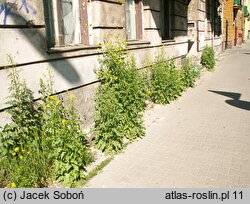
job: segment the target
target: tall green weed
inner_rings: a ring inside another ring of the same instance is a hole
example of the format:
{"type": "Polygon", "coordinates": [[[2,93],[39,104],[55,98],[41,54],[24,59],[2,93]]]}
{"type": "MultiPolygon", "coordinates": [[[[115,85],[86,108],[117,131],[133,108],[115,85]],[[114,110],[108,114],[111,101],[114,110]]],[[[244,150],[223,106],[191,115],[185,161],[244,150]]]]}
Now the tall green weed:
{"type": "Polygon", "coordinates": [[[145,102],[146,98],[145,89],[143,85],[142,78],[137,71],[136,67],[135,60],[126,53],[126,43],[117,37],[113,40],[109,39],[104,41],[101,48],[102,48],[103,56],[100,60],[100,68],[97,72],[98,78],[100,79],[101,83],[95,97],[95,113],[94,117],[95,123],[95,146],[99,149],[107,153],[113,153],[121,151],[124,147],[126,137],[129,140],[133,140],[144,135],[144,129],[142,122],[142,113],[146,104],[145,102]]]}
{"type": "Polygon", "coordinates": [[[32,93],[26,85],[25,81],[21,80],[17,70],[14,66],[9,70],[10,88],[9,86],[10,95],[8,104],[12,105],[9,110],[12,120],[12,122],[4,126],[0,133],[0,187],[40,187],[47,186],[52,182],[60,182],[67,186],[73,186],[76,182],[85,177],[84,174],[85,167],[92,161],[92,156],[90,151],[86,145],[87,140],[86,136],[82,131],[80,127],[82,122],[76,110],[74,103],[75,96],[71,95],[67,102],[61,98],[51,95],[54,92],[53,87],[53,80],[51,74],[45,83],[41,78],[41,85],[40,92],[42,95],[42,102],[38,103],[33,100],[32,93]]]}
{"type": "Polygon", "coordinates": [[[208,70],[212,70],[215,66],[215,53],[213,47],[211,47],[207,46],[203,48],[201,58],[201,64],[207,68],[208,70]]]}
{"type": "Polygon", "coordinates": [[[181,70],[177,70],[173,61],[169,60],[167,60],[163,57],[159,55],[156,61],[153,65],[151,69],[151,74],[150,78],[151,84],[152,97],[153,102],[161,104],[167,104],[179,97],[185,88],[182,79],[182,74],[181,70]]]}
{"type": "Polygon", "coordinates": [[[196,79],[200,76],[200,67],[195,63],[190,60],[192,59],[187,58],[183,61],[182,66],[182,79],[185,87],[194,87],[196,79]]]}

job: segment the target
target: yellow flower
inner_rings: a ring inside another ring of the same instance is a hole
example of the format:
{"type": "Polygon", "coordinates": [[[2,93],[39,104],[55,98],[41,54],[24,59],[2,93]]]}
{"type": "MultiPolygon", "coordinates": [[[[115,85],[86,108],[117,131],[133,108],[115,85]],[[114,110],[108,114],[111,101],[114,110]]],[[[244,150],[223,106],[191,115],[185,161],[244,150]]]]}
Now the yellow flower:
{"type": "Polygon", "coordinates": [[[103,45],[101,44],[103,43],[99,42],[98,41],[97,46],[101,47],[103,45]]]}
{"type": "Polygon", "coordinates": [[[49,96],[50,99],[56,101],[56,97],[54,96],[49,96]]]}
{"type": "Polygon", "coordinates": [[[67,123],[67,120],[63,119],[62,121],[62,125],[63,124],[67,123]]]}
{"type": "Polygon", "coordinates": [[[15,183],[13,182],[12,181],[11,186],[12,188],[16,188],[17,187],[15,183]]]}
{"type": "Polygon", "coordinates": [[[14,150],[16,153],[19,152],[20,148],[18,147],[17,146],[14,150]]]}
{"type": "Polygon", "coordinates": [[[152,96],[152,92],[149,90],[148,89],[147,94],[148,96],[152,96]]]}
{"type": "Polygon", "coordinates": [[[20,155],[19,158],[21,161],[23,158],[23,156],[20,155]]]}
{"type": "Polygon", "coordinates": [[[73,94],[70,95],[70,100],[72,100],[76,99],[76,96],[73,94]]]}
{"type": "Polygon", "coordinates": [[[15,156],[16,154],[16,152],[12,152],[12,155],[15,156]]]}
{"type": "Polygon", "coordinates": [[[9,187],[7,186],[3,187],[6,189],[9,187]]]}
{"type": "Polygon", "coordinates": [[[51,108],[50,104],[48,104],[47,103],[46,108],[51,108]]]}
{"type": "Polygon", "coordinates": [[[26,151],[24,150],[20,151],[23,153],[26,151]]]}
{"type": "Polygon", "coordinates": [[[31,154],[29,150],[27,153],[29,156],[31,154]]]}
{"type": "Polygon", "coordinates": [[[56,103],[56,105],[59,105],[61,102],[61,100],[57,100],[56,103]]]}

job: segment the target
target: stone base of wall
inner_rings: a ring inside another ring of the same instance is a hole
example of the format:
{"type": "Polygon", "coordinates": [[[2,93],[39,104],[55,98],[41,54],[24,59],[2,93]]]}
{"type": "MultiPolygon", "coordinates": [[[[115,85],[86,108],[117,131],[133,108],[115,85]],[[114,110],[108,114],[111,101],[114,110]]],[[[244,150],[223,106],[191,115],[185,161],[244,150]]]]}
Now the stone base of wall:
{"type": "Polygon", "coordinates": [[[88,130],[93,124],[94,102],[94,96],[99,85],[99,83],[94,83],[89,85],[88,85],[71,90],[67,93],[65,93],[59,94],[63,97],[67,97],[68,94],[69,96],[73,93],[76,97],[76,102],[75,100],[77,110],[84,122],[84,123],[82,126],[83,129],[88,130]]]}

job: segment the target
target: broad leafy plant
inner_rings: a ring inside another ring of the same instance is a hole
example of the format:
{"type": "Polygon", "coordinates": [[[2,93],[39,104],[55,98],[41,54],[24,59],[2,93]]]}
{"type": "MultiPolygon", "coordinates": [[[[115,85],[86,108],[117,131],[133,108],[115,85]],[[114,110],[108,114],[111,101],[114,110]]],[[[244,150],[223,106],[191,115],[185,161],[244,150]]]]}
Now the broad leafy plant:
{"type": "Polygon", "coordinates": [[[43,103],[41,106],[42,112],[42,117],[43,121],[42,132],[46,137],[46,153],[48,157],[52,163],[52,168],[53,178],[58,182],[63,182],[67,186],[71,186],[74,182],[84,178],[84,172],[85,168],[92,160],[92,156],[89,150],[86,145],[87,141],[86,134],[83,133],[80,127],[82,122],[78,114],[74,104],[74,99],[77,98],[73,95],[70,95],[68,101],[64,101],[61,97],[52,95],[54,91],[53,88],[53,77],[49,71],[49,76],[46,83],[41,79],[40,84],[43,103]]]}
{"type": "Polygon", "coordinates": [[[51,95],[54,93],[53,86],[53,78],[50,71],[46,83],[41,79],[41,85],[40,92],[42,95],[42,100],[39,104],[33,100],[32,93],[26,85],[25,81],[21,80],[17,70],[14,65],[9,71],[10,87],[9,86],[10,95],[8,104],[12,105],[9,110],[12,122],[5,125],[0,134],[0,187],[39,187],[48,186],[52,181],[60,182],[67,186],[73,186],[76,182],[85,177],[84,171],[86,166],[92,161],[92,155],[86,144],[87,140],[86,136],[82,131],[80,127],[82,123],[74,104],[75,96],[71,94],[66,101],[62,97],[51,95]]]}
{"type": "Polygon", "coordinates": [[[182,79],[185,87],[193,87],[195,84],[196,79],[200,76],[200,70],[199,66],[195,63],[192,62],[191,59],[187,58],[183,61],[182,66],[182,79]]]}
{"type": "MultiPolygon", "coordinates": [[[[46,185],[46,183],[49,171],[49,163],[43,152],[44,147],[41,141],[41,129],[42,125],[41,120],[41,113],[37,104],[33,100],[32,93],[27,86],[24,80],[21,80],[17,69],[16,69],[14,65],[8,69],[8,75],[10,83],[9,90],[10,94],[8,104],[12,107],[7,110],[11,116],[12,122],[5,125],[0,133],[0,174],[1,174],[0,178],[5,178],[0,181],[0,186],[15,187],[15,186],[22,187],[38,187],[46,185]]],[[[9,61],[13,64],[11,57],[9,57],[9,61]]]]}
{"type": "Polygon", "coordinates": [[[208,70],[212,70],[215,66],[215,53],[213,47],[208,47],[207,45],[204,49],[203,47],[201,58],[201,64],[207,68],[208,70]]]}
{"type": "Polygon", "coordinates": [[[153,65],[151,69],[151,77],[150,75],[152,98],[153,102],[161,104],[167,104],[179,97],[185,88],[185,87],[182,80],[182,74],[181,70],[176,69],[174,62],[170,60],[165,59],[163,55],[159,55],[156,61],[153,65]]]}
{"type": "Polygon", "coordinates": [[[96,93],[95,100],[95,112],[94,116],[95,124],[95,138],[94,142],[96,147],[105,152],[110,154],[118,152],[124,148],[125,138],[129,140],[133,140],[144,135],[144,128],[142,122],[142,113],[145,107],[146,103],[145,104],[146,96],[145,89],[142,82],[142,78],[136,68],[135,60],[126,53],[126,43],[117,37],[113,39],[109,38],[100,45],[103,57],[99,59],[100,64],[100,68],[97,72],[98,77],[100,80],[101,84],[96,93]]]}

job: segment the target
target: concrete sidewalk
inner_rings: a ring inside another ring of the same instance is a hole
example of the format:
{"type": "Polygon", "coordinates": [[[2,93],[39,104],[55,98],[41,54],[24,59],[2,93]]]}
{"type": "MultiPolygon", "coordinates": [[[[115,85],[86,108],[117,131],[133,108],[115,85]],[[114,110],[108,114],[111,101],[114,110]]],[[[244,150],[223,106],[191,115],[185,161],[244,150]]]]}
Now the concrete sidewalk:
{"type": "Polygon", "coordinates": [[[117,155],[111,163],[103,169],[103,171],[89,182],[86,186],[91,188],[102,187],[135,187],[182,188],[219,187],[223,188],[250,187],[250,42],[241,47],[228,50],[223,54],[218,66],[214,72],[205,72],[202,77],[198,80],[196,87],[187,91],[177,101],[165,106],[156,105],[151,109],[146,111],[145,118],[145,122],[147,129],[145,138],[137,141],[127,147],[123,154],[117,155]]]}

